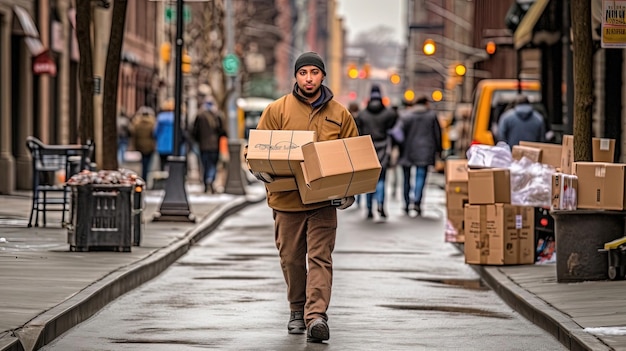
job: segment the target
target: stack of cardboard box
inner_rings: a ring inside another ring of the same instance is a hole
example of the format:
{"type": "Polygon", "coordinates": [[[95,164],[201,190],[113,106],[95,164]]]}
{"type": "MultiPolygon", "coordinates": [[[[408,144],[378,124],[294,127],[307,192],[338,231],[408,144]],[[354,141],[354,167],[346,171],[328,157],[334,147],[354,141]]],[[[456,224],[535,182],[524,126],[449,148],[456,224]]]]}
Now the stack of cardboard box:
{"type": "Polygon", "coordinates": [[[469,203],[465,205],[464,211],[465,233],[465,262],[471,264],[505,265],[534,263],[534,208],[529,206],[519,206],[511,204],[511,196],[510,173],[508,169],[492,168],[485,169],[470,169],[468,173],[468,181],[469,203]]]}
{"type": "Polygon", "coordinates": [[[468,201],[468,164],[466,159],[452,159],[446,161],[444,170],[445,174],[445,181],[447,220],[445,234],[445,241],[461,243],[465,242],[464,227],[464,206],[468,201]]]}
{"type": "Polygon", "coordinates": [[[315,131],[269,130],[251,130],[249,135],[247,157],[248,167],[254,172],[265,172],[275,176],[275,181],[266,185],[268,192],[274,192],[298,190],[303,203],[307,204],[339,199],[349,196],[375,191],[381,169],[370,135],[335,140],[316,142],[315,131]]]}

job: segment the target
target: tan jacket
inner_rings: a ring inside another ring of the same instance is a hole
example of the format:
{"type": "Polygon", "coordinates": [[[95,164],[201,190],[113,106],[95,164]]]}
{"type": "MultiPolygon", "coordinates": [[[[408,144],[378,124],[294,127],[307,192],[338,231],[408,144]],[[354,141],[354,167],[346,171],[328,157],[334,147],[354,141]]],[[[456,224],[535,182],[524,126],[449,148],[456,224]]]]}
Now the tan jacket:
{"type": "MultiPolygon", "coordinates": [[[[310,104],[298,92],[297,84],[291,94],[285,95],[267,106],[261,116],[257,129],[264,130],[308,130],[316,132],[317,141],[324,141],[359,136],[358,131],[353,117],[345,107],[333,99],[333,95],[330,89],[322,85],[324,97],[323,103],[319,107],[315,108],[310,104]]],[[[304,205],[297,190],[273,193],[267,192],[268,206],[276,210],[294,212],[315,209],[330,205],[330,201],[304,205]]]]}

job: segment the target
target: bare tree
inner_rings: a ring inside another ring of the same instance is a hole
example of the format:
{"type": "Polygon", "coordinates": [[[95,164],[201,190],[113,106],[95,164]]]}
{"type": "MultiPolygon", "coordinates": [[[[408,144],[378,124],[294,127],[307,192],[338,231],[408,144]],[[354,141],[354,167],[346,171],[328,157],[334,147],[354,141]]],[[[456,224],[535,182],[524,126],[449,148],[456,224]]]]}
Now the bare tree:
{"type": "Polygon", "coordinates": [[[112,20],[109,43],[107,54],[104,78],[103,95],[103,123],[102,138],[103,142],[102,149],[102,167],[105,169],[118,169],[117,148],[117,103],[118,81],[126,15],[127,0],[115,0],[113,6],[112,20]]]}
{"type": "Polygon", "coordinates": [[[81,95],[80,99],[81,105],[79,124],[79,141],[83,144],[90,140],[94,140],[94,127],[93,94],[94,90],[93,75],[92,46],[90,25],[92,21],[92,9],[91,0],[78,0],[76,10],[76,33],[80,53],[79,72],[79,82],[81,95]]]}
{"type": "Polygon", "coordinates": [[[386,68],[393,66],[397,66],[400,64],[399,60],[401,49],[400,45],[393,38],[394,29],[388,26],[380,25],[370,30],[358,33],[353,43],[349,44],[352,46],[361,48],[365,51],[370,63],[375,67],[386,68]]]}
{"type": "Polygon", "coordinates": [[[592,161],[592,156],[591,135],[593,96],[593,88],[592,63],[593,50],[591,34],[591,4],[589,0],[575,0],[570,3],[571,11],[573,37],[574,85],[574,110],[573,131],[575,143],[574,146],[574,161],[592,161]]]}

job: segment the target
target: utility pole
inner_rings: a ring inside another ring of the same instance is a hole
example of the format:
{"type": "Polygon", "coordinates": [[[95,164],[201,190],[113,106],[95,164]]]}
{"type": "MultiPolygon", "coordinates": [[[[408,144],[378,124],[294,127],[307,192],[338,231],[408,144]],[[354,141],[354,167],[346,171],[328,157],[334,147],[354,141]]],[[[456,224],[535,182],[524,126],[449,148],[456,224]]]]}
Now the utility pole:
{"type": "Polygon", "coordinates": [[[233,0],[225,0],[226,10],[226,39],[227,55],[224,60],[223,64],[225,73],[228,77],[228,83],[227,90],[229,94],[227,102],[227,111],[229,127],[229,153],[228,174],[224,192],[229,194],[240,195],[245,195],[245,189],[243,185],[242,169],[240,160],[242,142],[239,140],[236,101],[238,97],[237,78],[239,67],[239,61],[237,57],[234,53],[235,35],[233,4],[233,0]]]}
{"type": "Polygon", "coordinates": [[[159,211],[155,213],[153,221],[186,221],[195,222],[195,217],[190,211],[185,186],[185,179],[187,163],[185,155],[180,155],[181,133],[182,91],[182,68],[183,38],[183,28],[184,24],[183,13],[183,0],[176,0],[176,50],[174,67],[175,73],[175,94],[173,149],[173,156],[169,156],[167,160],[168,174],[165,189],[165,195],[162,201],[159,211]]]}

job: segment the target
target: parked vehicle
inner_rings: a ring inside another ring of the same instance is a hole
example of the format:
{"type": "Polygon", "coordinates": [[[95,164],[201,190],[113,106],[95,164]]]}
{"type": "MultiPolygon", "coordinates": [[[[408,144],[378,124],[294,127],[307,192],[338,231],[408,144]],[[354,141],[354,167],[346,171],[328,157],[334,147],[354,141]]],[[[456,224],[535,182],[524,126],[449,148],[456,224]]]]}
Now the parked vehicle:
{"type": "Polygon", "coordinates": [[[497,141],[497,125],[500,117],[511,105],[517,94],[521,93],[527,96],[530,102],[545,118],[546,114],[545,108],[542,103],[541,86],[540,82],[536,80],[498,79],[484,79],[479,82],[474,93],[474,99],[470,118],[471,138],[471,143],[476,143],[490,145],[494,145],[497,141]]]}
{"type": "Polygon", "coordinates": [[[245,98],[241,98],[237,100],[238,131],[239,133],[238,137],[244,139],[248,139],[249,129],[255,129],[258,124],[261,115],[264,109],[273,101],[272,99],[257,97],[247,97],[245,98]]]}

